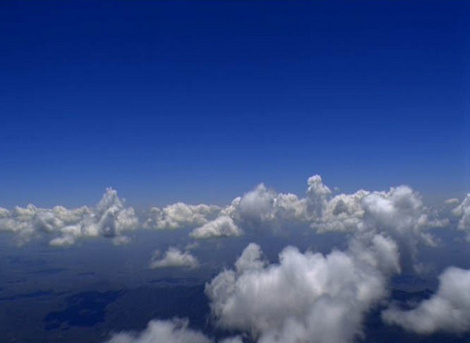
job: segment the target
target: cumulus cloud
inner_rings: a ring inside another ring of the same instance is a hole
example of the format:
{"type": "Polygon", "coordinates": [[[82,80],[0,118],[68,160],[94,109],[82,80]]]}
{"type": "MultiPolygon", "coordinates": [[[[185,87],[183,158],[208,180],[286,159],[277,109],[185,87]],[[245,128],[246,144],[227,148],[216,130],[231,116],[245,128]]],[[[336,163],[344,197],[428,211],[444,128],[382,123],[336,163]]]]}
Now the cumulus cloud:
{"type": "Polygon", "coordinates": [[[147,328],[142,332],[138,334],[134,333],[120,333],[113,335],[111,339],[106,342],[109,343],[188,343],[212,343],[212,340],[211,340],[201,333],[188,328],[188,320],[175,319],[170,321],[153,320],[149,322],[147,328]]]}
{"type": "Polygon", "coordinates": [[[190,235],[192,237],[198,239],[202,239],[216,237],[220,237],[239,236],[243,233],[241,229],[237,226],[229,216],[220,216],[214,220],[209,222],[202,226],[193,230],[190,235]]]}
{"type": "Polygon", "coordinates": [[[75,209],[68,209],[61,206],[57,206],[50,209],[37,208],[35,205],[29,205],[25,208],[17,207],[10,211],[4,209],[0,210],[0,231],[5,231],[17,233],[22,240],[28,240],[35,235],[48,234],[54,236],[50,241],[50,246],[65,246],[74,244],[78,238],[87,237],[107,237],[114,238],[120,236],[123,232],[136,229],[138,226],[138,220],[133,207],[126,208],[114,189],[108,188],[96,208],[90,208],[86,206],[75,209]]]}
{"type": "Polygon", "coordinates": [[[196,227],[203,225],[216,218],[221,209],[219,206],[200,204],[201,205],[190,205],[179,202],[160,209],[156,207],[151,208],[149,212],[149,216],[144,225],[146,228],[161,229],[175,229],[196,227]]]}
{"type": "Polygon", "coordinates": [[[468,194],[459,206],[454,209],[453,212],[454,215],[460,217],[458,225],[458,229],[465,231],[467,235],[467,240],[470,241],[470,194],[468,194]]]}
{"type": "Polygon", "coordinates": [[[262,257],[261,248],[255,244],[249,244],[235,264],[235,269],[222,272],[206,285],[206,293],[211,301],[211,309],[217,325],[223,328],[248,332],[260,343],[293,342],[352,342],[355,337],[361,333],[361,327],[364,314],[386,295],[386,282],[389,275],[399,270],[397,248],[394,242],[377,234],[371,241],[366,243],[357,241],[347,252],[334,251],[326,256],[309,252],[301,253],[296,247],[287,247],[279,254],[279,264],[268,264],[262,257]]]}
{"type": "Polygon", "coordinates": [[[317,216],[312,218],[311,226],[316,229],[321,233],[330,231],[343,232],[349,232],[357,230],[358,226],[362,223],[364,215],[364,210],[362,201],[370,192],[360,190],[352,194],[339,194],[329,199],[324,198],[320,204],[321,208],[316,210],[317,216]]]}
{"type": "MultiPolygon", "coordinates": [[[[233,200],[230,205],[223,208],[211,205],[190,205],[179,202],[162,208],[153,207],[146,214],[142,227],[149,229],[172,229],[189,228],[193,229],[190,236],[197,239],[204,238],[238,236],[251,230],[287,230],[298,224],[309,225],[319,233],[332,232],[359,232],[382,233],[391,237],[406,248],[403,252],[404,260],[414,261],[418,244],[434,245],[435,241],[427,229],[433,227],[446,224],[446,220],[441,218],[433,218],[429,209],[424,206],[420,196],[407,186],[400,186],[384,192],[373,192],[361,190],[351,194],[334,194],[318,174],[307,179],[306,196],[302,198],[290,193],[279,193],[261,183],[251,191],[233,200]]],[[[30,204],[26,208],[0,209],[0,231],[14,232],[23,240],[45,233],[52,234],[50,244],[54,246],[74,244],[77,239],[83,237],[111,237],[115,244],[127,243],[128,239],[123,237],[125,231],[139,228],[139,222],[133,208],[125,206],[115,190],[108,188],[100,203],[94,208],[85,206],[77,209],[69,209],[59,206],[49,209],[40,209],[30,204]]],[[[459,227],[470,232],[470,197],[453,211],[460,217],[459,227]]]]}
{"type": "MultiPolygon", "coordinates": [[[[190,329],[188,319],[183,319],[175,318],[171,320],[153,320],[149,322],[146,329],[140,333],[128,332],[115,333],[106,343],[214,343],[214,341],[198,331],[190,329]]],[[[219,343],[244,343],[240,336],[231,337],[220,340],[219,343]]]]}
{"type": "Polygon", "coordinates": [[[454,267],[450,267],[443,272],[439,278],[440,284],[436,294],[429,299],[425,300],[412,310],[402,310],[396,307],[393,307],[383,312],[382,317],[387,323],[400,326],[406,330],[422,334],[431,334],[437,332],[462,333],[470,330],[470,271],[454,267]]]}
{"type": "Polygon", "coordinates": [[[150,262],[150,268],[154,269],[159,268],[178,267],[197,268],[199,265],[197,258],[192,255],[188,252],[181,252],[178,248],[171,247],[165,252],[164,256],[160,259],[160,252],[156,251],[150,262]]]}
{"type": "Polygon", "coordinates": [[[297,195],[288,193],[277,193],[273,190],[268,188],[262,183],[253,190],[233,200],[231,205],[224,209],[220,214],[232,217],[236,222],[243,226],[256,227],[262,224],[277,224],[287,222],[306,222],[308,219],[307,199],[299,199],[297,195]]]}

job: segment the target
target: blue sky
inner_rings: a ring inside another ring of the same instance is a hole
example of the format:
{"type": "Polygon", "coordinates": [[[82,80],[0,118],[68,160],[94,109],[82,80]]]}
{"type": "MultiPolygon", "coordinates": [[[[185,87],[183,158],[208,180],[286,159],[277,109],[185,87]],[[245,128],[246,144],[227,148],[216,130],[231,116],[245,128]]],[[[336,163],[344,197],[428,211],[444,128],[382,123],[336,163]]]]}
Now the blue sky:
{"type": "Polygon", "coordinates": [[[169,2],[5,1],[0,3],[0,206],[9,207],[33,202],[39,206],[94,204],[108,185],[116,188],[133,206],[161,205],[177,201],[225,203],[263,181],[281,191],[305,192],[305,178],[318,172],[328,184],[349,192],[358,188],[383,189],[400,184],[408,184],[425,194],[446,197],[470,192],[470,121],[469,117],[470,75],[470,3],[462,1],[375,1],[249,2],[173,1],[169,2]]]}

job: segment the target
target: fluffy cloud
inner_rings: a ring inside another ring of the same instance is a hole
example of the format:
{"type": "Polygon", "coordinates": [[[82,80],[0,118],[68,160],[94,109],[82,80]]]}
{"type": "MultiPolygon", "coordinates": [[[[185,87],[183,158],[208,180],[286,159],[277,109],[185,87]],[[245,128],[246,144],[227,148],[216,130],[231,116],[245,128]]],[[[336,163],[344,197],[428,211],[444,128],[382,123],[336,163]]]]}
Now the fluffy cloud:
{"type": "Polygon", "coordinates": [[[197,228],[191,232],[190,236],[197,239],[202,239],[216,237],[220,237],[239,236],[243,233],[233,221],[229,216],[221,216],[210,222],[198,228],[197,228]]]}
{"type": "Polygon", "coordinates": [[[400,326],[407,330],[422,334],[431,334],[439,331],[453,333],[462,333],[470,330],[470,271],[454,267],[450,267],[439,277],[440,283],[437,293],[430,298],[424,301],[415,308],[408,311],[393,307],[383,312],[382,317],[387,323],[400,326]]]}
{"type": "Polygon", "coordinates": [[[119,236],[125,231],[136,229],[138,226],[138,220],[133,208],[125,208],[123,202],[118,196],[115,190],[108,188],[96,208],[82,207],[75,209],[67,209],[61,206],[57,206],[51,209],[46,209],[38,208],[33,205],[29,205],[25,208],[15,207],[11,212],[4,209],[0,210],[0,231],[7,231],[17,233],[22,240],[28,240],[33,236],[38,235],[43,233],[55,236],[50,241],[50,246],[60,246],[71,245],[75,243],[76,239],[84,237],[98,237],[100,236],[114,238],[119,236]]]}
{"type": "Polygon", "coordinates": [[[267,188],[264,184],[260,184],[253,190],[247,193],[242,197],[234,199],[229,207],[223,210],[222,214],[231,216],[237,222],[241,223],[241,225],[253,227],[265,223],[279,223],[291,221],[308,221],[308,216],[307,199],[299,199],[296,195],[288,193],[277,193],[273,190],[267,188]]]}
{"type": "MultiPolygon", "coordinates": [[[[431,220],[430,211],[423,204],[419,195],[407,186],[394,187],[387,192],[372,192],[361,190],[351,194],[334,194],[318,174],[307,179],[306,197],[302,198],[290,193],[278,193],[262,184],[240,197],[235,198],[230,205],[224,208],[211,205],[190,205],[182,203],[172,204],[161,209],[154,207],[148,211],[142,227],[157,229],[169,229],[192,228],[191,238],[202,238],[238,236],[251,230],[267,229],[274,230],[289,228],[294,224],[302,223],[309,225],[319,233],[330,232],[361,232],[382,233],[395,239],[397,243],[404,246],[402,259],[411,261],[415,259],[418,244],[422,243],[430,245],[435,243],[427,228],[443,224],[445,220],[431,220]]],[[[10,231],[16,233],[24,241],[35,235],[46,233],[53,235],[49,244],[54,246],[74,244],[79,237],[111,237],[115,244],[127,243],[128,238],[122,238],[125,231],[138,228],[140,224],[133,208],[126,208],[114,189],[108,189],[96,208],[83,207],[76,209],[69,209],[59,206],[49,209],[39,209],[32,205],[22,208],[16,208],[10,211],[0,208],[0,231],[10,231]]],[[[461,217],[459,227],[470,232],[470,196],[453,212],[461,217]]]]}
{"type": "Polygon", "coordinates": [[[181,252],[178,248],[171,247],[165,252],[164,257],[160,258],[160,252],[156,251],[150,263],[150,267],[154,269],[157,268],[180,267],[195,268],[199,266],[198,260],[188,252],[181,252]]]}
{"type": "MultiPolygon", "coordinates": [[[[177,318],[172,320],[153,320],[149,322],[146,329],[140,333],[130,333],[124,332],[115,334],[105,343],[214,343],[214,341],[203,334],[197,331],[188,328],[189,322],[185,319],[179,319],[177,318]]],[[[222,339],[219,343],[243,343],[242,339],[239,336],[222,339]]]]}
{"type": "Polygon", "coordinates": [[[153,320],[149,322],[147,328],[139,334],[127,333],[119,333],[114,335],[107,343],[188,343],[212,343],[212,341],[201,333],[188,328],[188,320],[175,319],[171,321],[167,321],[153,320]]]}
{"type": "Polygon", "coordinates": [[[334,251],[326,256],[309,252],[302,253],[293,247],[287,247],[279,254],[279,264],[268,265],[262,258],[262,252],[257,244],[249,244],[235,264],[235,270],[225,270],[206,285],[206,292],[211,301],[211,309],[217,324],[223,328],[248,332],[260,343],[291,342],[351,342],[361,331],[361,326],[364,314],[381,299],[386,295],[386,283],[388,275],[399,270],[397,248],[394,242],[378,234],[368,243],[356,241],[347,252],[334,251]]]}
{"type": "Polygon", "coordinates": [[[358,192],[351,194],[340,194],[328,199],[324,198],[322,201],[320,210],[317,209],[317,217],[313,218],[311,226],[316,229],[321,233],[329,231],[338,231],[342,232],[355,231],[362,222],[364,215],[364,210],[362,200],[371,193],[360,189],[358,192]]]}
{"type": "Polygon", "coordinates": [[[465,231],[467,234],[467,240],[470,241],[470,194],[468,194],[459,206],[453,210],[453,214],[459,217],[460,217],[459,223],[458,226],[459,229],[465,231]]]}
{"type": "Polygon", "coordinates": [[[161,229],[176,229],[201,226],[214,219],[219,213],[221,209],[217,206],[200,204],[201,205],[190,205],[180,202],[165,207],[161,209],[154,207],[149,211],[149,216],[144,225],[146,228],[161,229]]]}

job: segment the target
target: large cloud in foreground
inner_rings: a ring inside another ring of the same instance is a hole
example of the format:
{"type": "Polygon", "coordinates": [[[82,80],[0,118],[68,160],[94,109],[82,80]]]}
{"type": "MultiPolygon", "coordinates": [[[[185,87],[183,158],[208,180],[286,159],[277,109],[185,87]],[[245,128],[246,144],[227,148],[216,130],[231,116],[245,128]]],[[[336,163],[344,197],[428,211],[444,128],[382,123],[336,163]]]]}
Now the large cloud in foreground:
{"type": "Polygon", "coordinates": [[[287,247],[279,254],[279,264],[268,265],[262,258],[262,252],[257,244],[249,244],[235,264],[235,269],[223,271],[206,286],[206,292],[211,301],[211,309],[217,324],[222,328],[247,332],[260,343],[290,342],[333,343],[352,342],[356,336],[360,334],[364,315],[381,299],[386,295],[386,286],[388,277],[399,270],[397,248],[394,242],[380,235],[375,235],[369,243],[355,241],[347,252],[334,251],[328,255],[316,254],[310,252],[302,253],[293,247],[287,247]]]}

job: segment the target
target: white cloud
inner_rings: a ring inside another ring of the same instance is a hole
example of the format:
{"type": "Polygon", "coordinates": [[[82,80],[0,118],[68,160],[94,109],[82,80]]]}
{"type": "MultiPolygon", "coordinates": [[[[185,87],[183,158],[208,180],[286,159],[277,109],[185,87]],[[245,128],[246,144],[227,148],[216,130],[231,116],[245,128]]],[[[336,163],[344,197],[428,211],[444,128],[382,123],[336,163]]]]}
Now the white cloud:
{"type": "Polygon", "coordinates": [[[267,188],[264,184],[260,184],[253,190],[240,197],[233,200],[231,205],[222,211],[222,215],[228,215],[241,225],[255,227],[260,224],[266,223],[273,224],[277,224],[287,222],[299,222],[308,220],[308,206],[307,199],[299,199],[295,194],[285,193],[277,193],[273,190],[267,188]]]}
{"type": "Polygon", "coordinates": [[[192,237],[198,239],[202,239],[216,237],[220,237],[239,236],[243,233],[233,221],[229,216],[220,216],[214,220],[209,222],[202,226],[193,230],[190,235],[192,237]]]}
{"type": "Polygon", "coordinates": [[[453,212],[454,215],[460,217],[459,223],[458,224],[458,228],[461,230],[465,231],[467,235],[467,240],[470,241],[470,194],[468,194],[459,206],[454,209],[453,212]]]}
{"type": "MultiPolygon", "coordinates": [[[[189,328],[189,323],[187,319],[175,318],[171,320],[153,320],[149,322],[146,329],[139,333],[127,332],[115,333],[106,343],[214,343],[214,341],[198,331],[189,328]]],[[[221,339],[218,343],[243,343],[243,340],[238,336],[221,339]]]]}
{"type": "Polygon", "coordinates": [[[132,333],[119,333],[114,335],[107,343],[185,343],[210,343],[214,342],[201,333],[188,328],[188,320],[175,319],[170,321],[153,320],[149,322],[147,328],[142,332],[138,334],[132,333]]]}
{"type": "Polygon", "coordinates": [[[156,251],[150,262],[150,267],[154,269],[157,268],[180,267],[195,268],[199,266],[198,260],[188,252],[181,252],[178,248],[171,247],[165,252],[164,257],[160,258],[160,252],[156,251]]]}
{"type": "Polygon", "coordinates": [[[243,341],[241,337],[237,336],[238,337],[232,337],[224,339],[221,341],[219,342],[222,343],[243,343],[243,341]]]}
{"type": "Polygon", "coordinates": [[[452,198],[445,200],[445,204],[450,205],[455,205],[459,203],[459,199],[455,198],[452,198]]]}
{"type": "Polygon", "coordinates": [[[55,236],[50,241],[50,246],[65,246],[74,244],[77,239],[83,237],[98,237],[100,236],[114,238],[120,236],[124,231],[133,230],[138,227],[138,220],[133,208],[125,208],[123,202],[117,195],[115,190],[108,188],[96,208],[90,208],[85,206],[75,209],[67,209],[61,206],[56,206],[51,209],[38,208],[33,205],[29,205],[25,208],[16,207],[11,211],[4,210],[0,211],[0,231],[7,231],[17,233],[21,240],[25,241],[36,235],[47,234],[55,236]]]}
{"type": "Polygon", "coordinates": [[[261,343],[328,342],[351,342],[361,331],[361,326],[364,314],[381,299],[386,295],[386,281],[389,274],[398,271],[398,255],[396,245],[390,240],[377,234],[372,241],[367,243],[355,242],[362,248],[353,247],[346,252],[334,251],[326,256],[309,252],[302,253],[293,247],[287,247],[279,255],[279,264],[268,265],[263,260],[260,248],[255,244],[250,244],[235,264],[235,270],[226,270],[222,272],[206,285],[206,292],[211,301],[211,309],[217,324],[224,328],[248,332],[261,343]]]}
{"type": "Polygon", "coordinates": [[[149,216],[144,225],[148,228],[159,229],[175,229],[197,227],[205,224],[209,221],[215,219],[221,210],[219,206],[199,204],[201,205],[190,205],[179,202],[165,207],[161,209],[154,207],[149,211],[149,216]]]}
{"type": "Polygon", "coordinates": [[[427,230],[433,223],[429,220],[428,211],[424,206],[420,196],[410,188],[406,186],[400,186],[395,188],[391,188],[389,192],[374,192],[364,197],[361,202],[364,212],[362,224],[358,226],[360,231],[364,232],[368,231],[384,233],[394,239],[400,247],[400,252],[403,266],[409,266],[413,265],[415,269],[420,267],[416,264],[417,250],[418,244],[424,244],[430,246],[436,245],[434,238],[427,230]]]}
{"type": "Polygon", "coordinates": [[[363,190],[360,190],[352,194],[339,194],[328,200],[324,199],[321,211],[316,211],[320,216],[313,219],[312,227],[317,229],[319,233],[330,231],[348,232],[357,230],[359,224],[363,221],[364,211],[362,204],[362,199],[371,193],[363,190]]]}
{"type": "Polygon", "coordinates": [[[412,310],[403,310],[393,307],[383,312],[382,317],[387,323],[400,326],[407,330],[422,334],[431,334],[437,332],[462,333],[470,330],[470,270],[465,270],[453,267],[449,267],[439,278],[440,282],[440,286],[436,293],[429,299],[425,300],[412,310]]]}

